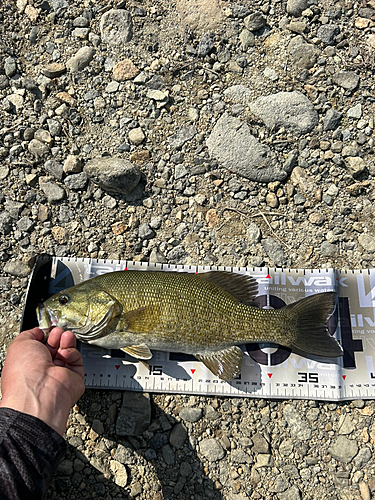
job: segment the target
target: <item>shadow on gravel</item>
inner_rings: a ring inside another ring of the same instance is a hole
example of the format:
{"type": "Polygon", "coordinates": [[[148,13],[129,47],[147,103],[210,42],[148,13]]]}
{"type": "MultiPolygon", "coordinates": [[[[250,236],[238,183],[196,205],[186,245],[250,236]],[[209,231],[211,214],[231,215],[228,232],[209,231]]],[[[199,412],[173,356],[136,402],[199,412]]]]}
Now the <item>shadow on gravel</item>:
{"type": "MultiPolygon", "coordinates": [[[[196,439],[188,435],[188,428],[191,424],[181,422],[172,415],[167,413],[151,398],[151,424],[138,436],[119,436],[116,432],[116,422],[121,405],[122,396],[131,400],[133,394],[141,396],[141,393],[111,391],[87,390],[78,403],[79,411],[73,411],[66,437],[68,449],[51,486],[47,498],[55,500],[98,497],[134,500],[138,495],[151,500],[190,500],[194,494],[195,500],[222,500],[223,496],[209,476],[196,452],[196,439]]],[[[210,462],[210,471],[219,474],[219,469],[215,467],[214,462],[210,462]]],[[[211,423],[207,424],[212,428],[218,426],[211,423]]],[[[159,399],[167,396],[157,395],[159,399]]],[[[199,429],[200,436],[203,429],[199,429]]]]}

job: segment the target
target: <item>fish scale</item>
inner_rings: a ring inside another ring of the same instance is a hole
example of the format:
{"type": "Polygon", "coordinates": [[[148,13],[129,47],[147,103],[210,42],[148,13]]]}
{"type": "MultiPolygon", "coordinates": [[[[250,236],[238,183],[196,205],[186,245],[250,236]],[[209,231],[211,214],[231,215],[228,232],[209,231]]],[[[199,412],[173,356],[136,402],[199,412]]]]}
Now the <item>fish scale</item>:
{"type": "Polygon", "coordinates": [[[151,349],[192,354],[200,360],[216,375],[225,380],[233,379],[241,370],[242,352],[238,345],[253,342],[272,342],[316,355],[334,357],[343,355],[341,347],[334,338],[329,335],[325,325],[334,308],[336,294],[328,292],[311,296],[277,310],[259,309],[254,301],[257,293],[257,281],[249,276],[219,271],[197,274],[150,271],[118,271],[99,276],[62,291],[48,299],[38,311],[40,327],[45,329],[56,324],[73,332],[79,340],[108,349],[121,349],[135,357],[146,360],[152,357],[151,349]]]}

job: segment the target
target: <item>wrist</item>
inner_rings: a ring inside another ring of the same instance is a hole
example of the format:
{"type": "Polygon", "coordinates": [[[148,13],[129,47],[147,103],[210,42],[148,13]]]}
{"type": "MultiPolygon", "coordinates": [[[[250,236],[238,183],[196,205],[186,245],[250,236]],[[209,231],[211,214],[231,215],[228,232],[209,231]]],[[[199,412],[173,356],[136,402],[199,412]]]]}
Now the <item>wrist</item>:
{"type": "Polygon", "coordinates": [[[44,402],[43,406],[38,399],[29,393],[30,394],[25,394],[21,397],[12,395],[8,397],[4,397],[0,402],[0,407],[5,407],[36,417],[51,427],[62,436],[66,429],[66,425],[70,410],[63,410],[56,400],[49,404],[44,402]]]}

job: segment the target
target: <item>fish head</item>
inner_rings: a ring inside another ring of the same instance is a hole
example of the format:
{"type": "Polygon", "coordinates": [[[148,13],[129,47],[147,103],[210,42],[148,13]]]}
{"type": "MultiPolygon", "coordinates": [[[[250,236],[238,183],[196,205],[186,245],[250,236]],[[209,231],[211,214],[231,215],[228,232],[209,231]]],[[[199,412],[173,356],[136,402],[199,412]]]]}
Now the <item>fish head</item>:
{"type": "Polygon", "coordinates": [[[105,291],[92,289],[93,288],[77,285],[57,293],[45,301],[42,305],[37,307],[37,314],[40,328],[44,330],[49,330],[56,326],[72,331],[77,339],[88,342],[96,339],[104,335],[113,320],[122,313],[122,308],[118,301],[105,291]]]}

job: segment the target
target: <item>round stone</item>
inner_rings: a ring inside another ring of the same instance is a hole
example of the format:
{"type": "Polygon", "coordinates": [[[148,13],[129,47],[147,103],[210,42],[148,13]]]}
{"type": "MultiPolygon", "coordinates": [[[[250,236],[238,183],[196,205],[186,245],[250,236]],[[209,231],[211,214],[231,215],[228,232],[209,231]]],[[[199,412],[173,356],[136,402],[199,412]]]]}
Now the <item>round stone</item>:
{"type": "Polygon", "coordinates": [[[135,145],[140,145],[145,139],[145,135],[140,127],[136,127],[138,128],[131,129],[128,135],[130,143],[134,144],[135,145]]]}

